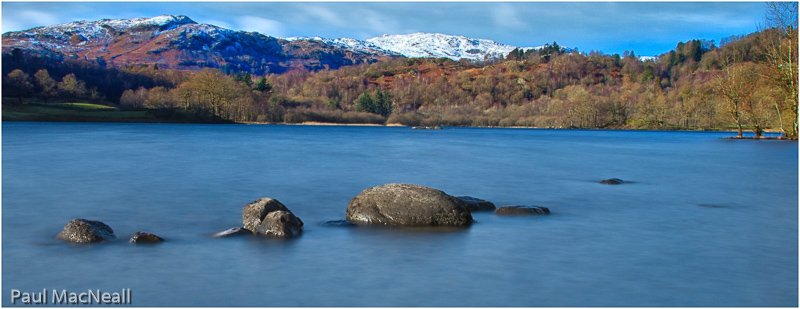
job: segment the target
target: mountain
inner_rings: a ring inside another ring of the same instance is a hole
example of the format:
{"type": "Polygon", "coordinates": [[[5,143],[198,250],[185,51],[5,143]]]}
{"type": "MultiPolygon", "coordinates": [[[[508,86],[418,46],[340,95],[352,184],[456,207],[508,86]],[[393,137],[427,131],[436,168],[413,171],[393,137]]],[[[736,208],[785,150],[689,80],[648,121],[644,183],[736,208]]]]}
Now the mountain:
{"type": "Polygon", "coordinates": [[[290,41],[253,32],[235,31],[206,24],[198,24],[186,16],[163,15],[158,17],[115,20],[81,21],[58,25],[34,28],[30,30],[4,33],[2,37],[3,53],[18,49],[26,52],[58,57],[91,60],[114,66],[145,65],[157,64],[162,68],[191,69],[211,67],[234,71],[245,71],[257,74],[285,72],[290,69],[304,67],[311,70],[327,68],[335,69],[342,66],[374,61],[392,54],[377,52],[365,52],[348,49],[318,41],[290,41]]]}
{"type": "Polygon", "coordinates": [[[446,57],[456,60],[460,59],[481,60],[505,55],[517,47],[502,44],[489,40],[441,34],[421,33],[402,35],[387,35],[365,40],[345,38],[332,39],[299,37],[278,38],[254,32],[236,31],[207,24],[199,24],[184,15],[163,15],[158,17],[110,20],[82,21],[5,33],[2,37],[3,53],[17,49],[26,52],[56,57],[91,60],[103,65],[124,66],[157,64],[161,68],[186,69],[219,68],[226,72],[243,71],[256,74],[281,73],[294,68],[305,68],[310,70],[333,69],[348,65],[373,62],[386,57],[446,57]]]}
{"type": "MultiPolygon", "coordinates": [[[[366,41],[386,50],[392,51],[403,55],[407,57],[444,57],[457,60],[462,58],[472,60],[483,60],[487,58],[504,56],[518,47],[498,43],[492,40],[471,38],[463,36],[457,36],[434,33],[415,33],[404,35],[386,35],[366,40],[366,41]]],[[[533,49],[534,47],[525,47],[522,49],[533,49]]],[[[535,47],[537,49],[542,47],[535,47]]]]}
{"type": "MultiPolygon", "coordinates": [[[[456,60],[462,59],[477,60],[482,60],[504,56],[518,47],[498,43],[492,40],[471,38],[463,36],[458,36],[434,33],[414,33],[405,35],[386,35],[365,40],[349,39],[351,38],[326,39],[318,37],[291,37],[285,39],[293,41],[310,40],[321,41],[326,43],[364,52],[380,52],[410,57],[430,57],[435,58],[444,57],[456,60]]],[[[538,49],[542,47],[525,47],[522,49],[538,49]]]]}

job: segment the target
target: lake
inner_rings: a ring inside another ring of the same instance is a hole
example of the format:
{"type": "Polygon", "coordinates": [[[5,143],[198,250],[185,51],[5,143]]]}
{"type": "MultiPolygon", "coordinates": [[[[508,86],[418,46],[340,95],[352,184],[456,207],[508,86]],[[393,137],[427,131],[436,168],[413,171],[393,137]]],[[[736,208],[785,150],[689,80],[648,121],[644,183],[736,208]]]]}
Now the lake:
{"type": "Polygon", "coordinates": [[[11,300],[12,291],[118,292],[130,288],[132,306],[283,306],[396,306],[457,307],[718,306],[798,307],[798,142],[722,139],[736,133],[473,128],[414,130],[404,127],[61,123],[2,123],[2,306],[22,305],[20,299],[11,300]],[[506,217],[475,211],[472,227],[452,230],[330,226],[324,222],[344,219],[348,201],[366,188],[389,183],[410,183],[433,187],[455,196],[467,195],[491,201],[498,206],[533,205],[549,207],[551,216],[506,217]],[[247,237],[217,239],[209,235],[241,224],[242,206],[263,197],[275,197],[305,222],[303,236],[288,241],[247,237]],[[115,230],[118,242],[73,246],[54,238],[75,217],[103,221],[115,230]],[[138,230],[165,237],[165,243],[139,246],[126,242],[138,230]],[[622,185],[598,184],[609,177],[626,180],[622,185]]]}

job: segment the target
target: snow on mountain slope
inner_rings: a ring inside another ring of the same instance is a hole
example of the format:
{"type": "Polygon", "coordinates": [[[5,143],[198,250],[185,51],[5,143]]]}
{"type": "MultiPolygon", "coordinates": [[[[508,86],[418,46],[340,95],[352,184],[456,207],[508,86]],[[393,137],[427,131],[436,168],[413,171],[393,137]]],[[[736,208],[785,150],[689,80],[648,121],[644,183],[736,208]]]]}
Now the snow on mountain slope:
{"type": "Polygon", "coordinates": [[[179,15],[163,15],[151,18],[118,19],[116,20],[105,19],[97,21],[79,21],[56,25],[35,28],[25,31],[16,32],[31,36],[38,35],[65,40],[76,34],[82,36],[84,40],[108,38],[119,32],[151,29],[159,31],[166,31],[187,24],[197,24],[187,16],[179,15]]]}
{"type": "MultiPolygon", "coordinates": [[[[434,33],[415,33],[404,35],[384,35],[380,37],[368,39],[366,41],[386,50],[392,51],[410,57],[445,57],[457,60],[463,58],[474,60],[484,60],[485,56],[493,57],[504,56],[513,50],[518,47],[498,43],[492,40],[471,38],[463,36],[457,36],[434,33]]],[[[526,47],[525,49],[530,49],[533,47],[526,47]]]]}
{"type": "Polygon", "coordinates": [[[318,41],[341,48],[362,52],[402,56],[402,54],[382,48],[372,43],[366,41],[349,38],[343,38],[329,39],[316,36],[314,37],[287,37],[282,39],[289,41],[318,41]]]}
{"type": "Polygon", "coordinates": [[[14,48],[44,55],[62,56],[74,59],[98,60],[114,66],[147,65],[155,63],[164,68],[195,69],[206,67],[214,67],[248,71],[252,73],[283,72],[292,68],[303,67],[314,70],[375,61],[382,57],[401,56],[480,60],[495,58],[506,55],[517,47],[501,44],[490,40],[431,33],[418,33],[403,35],[386,35],[366,40],[346,38],[328,39],[317,37],[295,37],[282,39],[254,32],[237,31],[206,24],[199,24],[185,15],[163,15],[149,18],[119,19],[106,19],[95,21],[80,21],[13,32],[3,33],[2,42],[4,53],[14,48]]]}
{"type": "Polygon", "coordinates": [[[17,50],[52,57],[63,57],[73,59],[83,59],[118,67],[136,65],[148,65],[157,64],[163,68],[189,69],[218,68],[228,71],[246,71],[252,74],[281,73],[294,68],[305,68],[309,70],[334,69],[347,65],[375,61],[390,54],[383,52],[363,52],[341,47],[344,43],[335,45],[313,40],[287,41],[255,32],[237,31],[206,24],[199,24],[183,15],[164,15],[151,18],[144,18],[90,21],[80,21],[2,34],[3,53],[17,50]]]}
{"type": "MultiPolygon", "coordinates": [[[[492,40],[471,38],[463,36],[457,36],[433,33],[416,33],[404,35],[386,35],[365,40],[359,40],[347,38],[331,39],[316,37],[296,37],[284,38],[288,40],[313,40],[322,41],[326,43],[365,52],[383,52],[400,55],[407,57],[431,57],[435,58],[442,57],[458,60],[463,58],[471,60],[483,60],[487,57],[497,57],[506,55],[517,47],[498,43],[492,40]]],[[[525,47],[522,49],[537,49],[542,47],[525,47]]]]}

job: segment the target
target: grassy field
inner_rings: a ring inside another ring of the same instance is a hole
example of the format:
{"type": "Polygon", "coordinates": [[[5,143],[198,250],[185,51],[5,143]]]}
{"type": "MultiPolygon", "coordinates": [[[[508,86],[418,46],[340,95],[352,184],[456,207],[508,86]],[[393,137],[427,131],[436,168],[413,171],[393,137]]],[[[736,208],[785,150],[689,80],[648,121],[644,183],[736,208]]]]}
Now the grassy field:
{"type": "Polygon", "coordinates": [[[25,104],[6,104],[9,102],[4,102],[2,109],[2,121],[58,121],[81,122],[159,122],[152,112],[144,110],[140,111],[122,111],[112,106],[88,103],[47,103],[49,104],[29,102],[25,104]]]}
{"type": "Polygon", "coordinates": [[[4,98],[2,106],[2,121],[35,121],[58,122],[141,122],[149,123],[160,122],[195,123],[225,123],[225,121],[200,116],[194,113],[176,110],[164,111],[146,109],[130,110],[122,110],[113,106],[81,102],[67,102],[45,103],[36,100],[24,101],[22,105],[16,100],[8,100],[4,98]]]}

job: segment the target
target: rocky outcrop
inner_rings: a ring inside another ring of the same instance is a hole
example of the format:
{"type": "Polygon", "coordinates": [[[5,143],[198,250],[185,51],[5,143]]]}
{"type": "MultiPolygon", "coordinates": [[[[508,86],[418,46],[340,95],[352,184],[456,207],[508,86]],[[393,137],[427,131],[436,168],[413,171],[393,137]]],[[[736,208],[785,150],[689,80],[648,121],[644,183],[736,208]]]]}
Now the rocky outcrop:
{"type": "Polygon", "coordinates": [[[550,214],[550,210],[546,207],[536,206],[529,206],[519,205],[517,206],[506,206],[498,208],[494,213],[497,215],[541,215],[550,214]]]}
{"type": "Polygon", "coordinates": [[[626,183],[622,180],[617,178],[610,178],[612,179],[608,179],[600,181],[601,184],[605,184],[614,185],[622,184],[626,183]]]}
{"type": "Polygon", "coordinates": [[[59,239],[70,242],[79,243],[92,243],[117,240],[112,228],[107,225],[103,222],[83,219],[75,219],[70,221],[56,237],[59,239]]]}
{"type": "Polygon", "coordinates": [[[397,225],[420,226],[433,225],[456,226],[465,226],[471,224],[473,220],[468,206],[464,201],[438,190],[418,185],[393,183],[366,189],[349,202],[346,213],[346,220],[359,225],[397,225]]]}
{"type": "Polygon", "coordinates": [[[458,196],[457,198],[465,202],[471,211],[495,210],[496,206],[491,202],[481,199],[468,196],[458,196]]]}
{"type": "Polygon", "coordinates": [[[216,233],[215,233],[210,236],[217,238],[229,237],[243,235],[252,235],[252,232],[246,229],[239,227],[235,227],[216,233]]]}
{"type": "Polygon", "coordinates": [[[128,241],[131,243],[138,243],[136,244],[145,243],[159,243],[165,241],[162,238],[154,234],[138,231],[132,236],[132,238],[128,241]]]}
{"type": "Polygon", "coordinates": [[[297,236],[301,234],[303,229],[303,222],[290,211],[285,205],[274,199],[265,197],[244,206],[242,214],[243,227],[253,233],[254,235],[263,236],[284,238],[297,236]]]}

